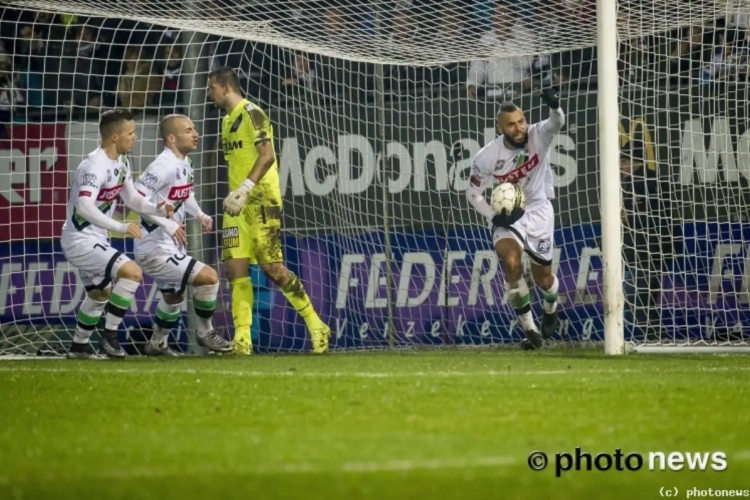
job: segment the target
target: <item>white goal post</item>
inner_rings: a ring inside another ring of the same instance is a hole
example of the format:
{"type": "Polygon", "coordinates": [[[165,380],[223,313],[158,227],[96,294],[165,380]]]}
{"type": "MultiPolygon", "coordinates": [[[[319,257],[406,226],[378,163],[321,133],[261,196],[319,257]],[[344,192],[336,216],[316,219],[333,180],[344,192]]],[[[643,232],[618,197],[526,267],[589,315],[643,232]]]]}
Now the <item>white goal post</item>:
{"type": "MultiPolygon", "coordinates": [[[[72,170],[97,144],[97,120],[102,108],[127,106],[137,114],[139,140],[130,158],[140,173],[162,147],[157,132],[159,117],[175,111],[190,115],[201,133],[201,152],[193,155],[196,193],[204,210],[216,218],[217,231],[203,237],[193,223],[188,226],[191,253],[221,270],[221,202],[228,190],[217,111],[206,99],[207,72],[224,64],[237,70],[246,95],[267,110],[272,121],[284,204],[282,238],[287,265],[300,277],[315,308],[334,331],[332,350],[458,346],[516,346],[523,336],[505,291],[502,266],[494,255],[489,230],[464,196],[472,157],[495,136],[494,118],[500,102],[510,99],[524,109],[531,124],[548,116],[538,91],[555,85],[568,121],[551,146],[555,193],[554,269],[560,281],[560,329],[549,346],[603,345],[607,355],[637,352],[748,351],[750,323],[750,133],[748,122],[748,8],[745,1],[567,0],[553,6],[541,1],[311,0],[195,0],[185,1],[17,0],[0,17],[0,327],[0,355],[61,354],[68,346],[84,291],[76,271],[63,260],[58,241],[72,170]]],[[[261,352],[309,350],[304,324],[255,265],[251,270],[255,291],[253,340],[261,352]]],[[[136,354],[150,330],[159,292],[147,276],[121,332],[127,349],[136,354]]],[[[181,350],[194,351],[190,300],[172,340],[181,350]]],[[[228,338],[232,335],[228,284],[224,279],[215,321],[228,338]]],[[[535,315],[540,319],[542,301],[525,261],[535,315]]],[[[131,253],[132,241],[114,237],[114,246],[131,253]]]]}

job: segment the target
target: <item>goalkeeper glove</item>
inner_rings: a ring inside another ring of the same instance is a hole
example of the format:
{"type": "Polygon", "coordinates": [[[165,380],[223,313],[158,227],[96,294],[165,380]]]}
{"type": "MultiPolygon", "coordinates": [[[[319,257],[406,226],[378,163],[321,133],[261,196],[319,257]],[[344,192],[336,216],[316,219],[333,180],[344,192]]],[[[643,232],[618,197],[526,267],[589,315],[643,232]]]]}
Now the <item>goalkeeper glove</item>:
{"type": "Polygon", "coordinates": [[[247,202],[247,197],[256,184],[251,179],[246,179],[238,188],[228,194],[223,203],[223,208],[225,213],[231,216],[238,216],[247,202]]]}
{"type": "Polygon", "coordinates": [[[524,212],[522,208],[518,207],[514,207],[510,214],[503,211],[497,214],[492,218],[492,222],[493,226],[506,228],[512,225],[516,222],[523,216],[524,212]]]}
{"type": "Polygon", "coordinates": [[[552,87],[541,90],[541,96],[542,100],[552,109],[554,110],[559,108],[559,99],[556,90],[552,87]]]}

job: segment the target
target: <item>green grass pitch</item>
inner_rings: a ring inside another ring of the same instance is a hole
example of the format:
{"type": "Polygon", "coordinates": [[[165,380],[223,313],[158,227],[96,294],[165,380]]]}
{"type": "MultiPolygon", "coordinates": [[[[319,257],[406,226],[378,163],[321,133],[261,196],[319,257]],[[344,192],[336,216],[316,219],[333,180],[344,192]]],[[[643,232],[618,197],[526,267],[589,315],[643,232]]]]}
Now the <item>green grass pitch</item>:
{"type": "Polygon", "coordinates": [[[677,488],[677,498],[686,498],[688,489],[750,489],[750,357],[738,355],[630,356],[612,359],[593,351],[510,352],[505,350],[337,354],[322,356],[269,356],[77,362],[64,360],[0,362],[0,498],[5,499],[220,499],[484,499],[660,499],[660,488],[677,488]],[[573,452],[577,446],[590,453],[639,452],[725,452],[728,466],[725,471],[649,471],[647,462],[640,471],[569,471],[555,478],[554,453],[573,452]],[[537,473],[527,466],[527,455],[539,449],[551,457],[548,469],[537,473]]]}

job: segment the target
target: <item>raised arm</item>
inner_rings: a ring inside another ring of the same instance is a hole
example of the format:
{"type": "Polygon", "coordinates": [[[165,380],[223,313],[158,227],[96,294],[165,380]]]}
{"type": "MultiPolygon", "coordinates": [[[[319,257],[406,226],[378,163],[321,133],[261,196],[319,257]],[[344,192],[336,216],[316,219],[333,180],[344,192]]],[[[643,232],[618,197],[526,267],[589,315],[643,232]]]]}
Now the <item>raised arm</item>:
{"type": "Polygon", "coordinates": [[[547,88],[542,91],[541,97],[550,109],[550,117],[542,122],[539,127],[540,139],[543,144],[548,148],[554,138],[565,124],[565,116],[560,106],[558,97],[554,88],[547,88]]]}

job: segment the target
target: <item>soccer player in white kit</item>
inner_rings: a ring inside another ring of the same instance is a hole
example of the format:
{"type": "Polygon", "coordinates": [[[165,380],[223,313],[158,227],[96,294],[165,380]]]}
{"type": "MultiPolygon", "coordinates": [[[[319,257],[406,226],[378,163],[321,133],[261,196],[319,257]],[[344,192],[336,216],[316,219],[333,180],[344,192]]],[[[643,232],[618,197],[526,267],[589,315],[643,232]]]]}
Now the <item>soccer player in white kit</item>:
{"type": "Polygon", "coordinates": [[[188,154],[198,149],[198,134],[191,119],[183,115],[168,115],[160,122],[160,134],[164,142],[164,150],[147,168],[135,183],[136,189],[152,202],[165,201],[173,205],[175,210],[172,219],[157,217],[141,217],[141,225],[144,235],[135,245],[135,259],[146,274],[154,278],[162,294],[156,310],[153,333],[145,348],[146,355],[178,356],[168,345],[168,334],[179,318],[187,287],[193,287],[193,304],[198,321],[197,338],[199,345],[216,352],[231,352],[231,344],[215,332],[212,323],[212,318],[216,305],[219,288],[219,277],[216,270],[185,254],[187,239],[183,227],[187,213],[197,218],[204,232],[212,231],[212,218],[202,212],[193,193],[193,170],[188,154]]]}
{"type": "Polygon", "coordinates": [[[554,198],[553,173],[548,159],[552,141],[566,121],[554,89],[544,89],[541,96],[550,109],[549,119],[527,126],[524,112],[513,103],[507,102],[502,104],[498,113],[496,129],[499,136],[479,151],[473,160],[467,194],[470,204],[491,223],[494,248],[504,265],[506,284],[510,300],[523,326],[527,338],[522,344],[523,349],[533,349],[542,347],[542,339],[551,337],[557,328],[558,279],[551,271],[554,247],[554,211],[550,199],[554,198]],[[517,208],[510,214],[496,214],[487,202],[485,196],[486,188],[498,183],[509,182],[521,187],[527,199],[525,210],[517,208]],[[521,257],[524,250],[530,258],[532,275],[535,283],[542,290],[544,311],[541,336],[532,315],[530,291],[522,275],[521,257]]]}
{"type": "Polygon", "coordinates": [[[77,314],[77,325],[68,356],[72,358],[84,358],[92,355],[89,339],[105,312],[105,328],[101,335],[100,347],[107,356],[120,358],[127,356],[117,340],[117,330],[130,304],[142,278],[141,269],[125,255],[109,245],[108,230],[131,235],[137,239],[143,234],[135,223],[119,222],[112,219],[119,196],[126,206],[139,213],[171,217],[174,207],[167,203],[151,204],[136,191],[132,181],[129,161],[125,155],[131,152],[136,139],[136,129],[133,117],[127,110],[115,109],[101,114],[99,125],[102,145],[86,157],[76,169],[67,207],[67,217],[62,229],[61,244],[64,256],[70,264],[76,267],[87,292],[77,314]]]}

